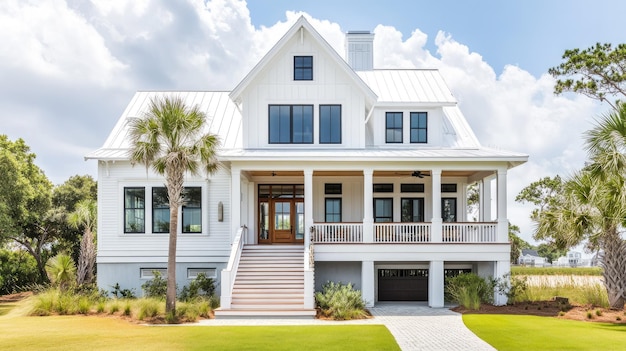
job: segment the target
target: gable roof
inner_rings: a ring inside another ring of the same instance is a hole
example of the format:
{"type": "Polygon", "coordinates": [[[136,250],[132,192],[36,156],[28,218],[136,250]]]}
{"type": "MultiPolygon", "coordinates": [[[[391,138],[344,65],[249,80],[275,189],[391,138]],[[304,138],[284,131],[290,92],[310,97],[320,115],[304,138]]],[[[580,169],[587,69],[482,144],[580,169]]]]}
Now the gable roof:
{"type": "Polygon", "coordinates": [[[528,249],[522,249],[522,256],[528,256],[541,257],[536,250],[528,249]]]}
{"type": "Polygon", "coordinates": [[[316,42],[317,42],[327,55],[331,57],[335,62],[353,81],[358,88],[364,93],[368,107],[372,106],[377,99],[377,97],[373,90],[366,84],[348,64],[331,46],[313,27],[302,15],[287,32],[257,64],[232,91],[229,95],[233,101],[238,102],[243,92],[249,85],[278,54],[282,50],[292,37],[296,36],[300,30],[306,30],[316,42]]]}

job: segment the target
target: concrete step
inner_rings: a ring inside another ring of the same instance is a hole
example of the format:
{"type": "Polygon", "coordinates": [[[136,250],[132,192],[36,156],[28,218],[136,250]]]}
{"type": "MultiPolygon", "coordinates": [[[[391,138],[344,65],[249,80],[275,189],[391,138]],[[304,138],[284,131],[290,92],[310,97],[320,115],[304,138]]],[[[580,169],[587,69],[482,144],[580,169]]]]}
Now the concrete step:
{"type": "Polygon", "coordinates": [[[314,309],[283,309],[263,310],[255,309],[251,310],[241,309],[235,309],[223,310],[219,308],[215,310],[215,318],[224,319],[246,319],[250,318],[254,319],[283,318],[290,319],[288,318],[299,319],[314,319],[316,312],[314,309]]]}

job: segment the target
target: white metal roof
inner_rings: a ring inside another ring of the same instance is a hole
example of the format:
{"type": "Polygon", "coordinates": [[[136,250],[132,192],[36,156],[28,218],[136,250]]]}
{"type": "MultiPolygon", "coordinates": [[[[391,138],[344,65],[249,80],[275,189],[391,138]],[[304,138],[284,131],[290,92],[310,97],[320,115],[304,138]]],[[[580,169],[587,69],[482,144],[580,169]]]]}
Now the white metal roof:
{"type": "Polygon", "coordinates": [[[456,104],[456,100],[447,86],[438,70],[399,69],[397,70],[382,70],[360,71],[357,73],[366,84],[375,92],[378,97],[377,103],[385,102],[392,103],[426,103],[449,104],[456,104]]]}
{"type": "Polygon", "coordinates": [[[228,96],[229,92],[202,92],[198,91],[170,92],[140,91],[135,94],[102,147],[97,150],[86,155],[85,159],[118,160],[128,160],[129,136],[129,121],[133,118],[141,118],[148,111],[150,99],[166,96],[176,96],[182,98],[187,106],[197,105],[207,116],[207,131],[219,135],[221,142],[221,148],[224,150],[242,148],[241,114],[237,107],[228,96]]]}

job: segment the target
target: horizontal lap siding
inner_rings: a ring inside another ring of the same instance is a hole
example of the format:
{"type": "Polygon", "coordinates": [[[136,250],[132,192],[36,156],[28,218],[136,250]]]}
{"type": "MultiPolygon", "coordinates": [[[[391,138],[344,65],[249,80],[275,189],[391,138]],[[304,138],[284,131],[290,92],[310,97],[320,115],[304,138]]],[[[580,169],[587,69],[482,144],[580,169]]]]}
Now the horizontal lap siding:
{"type": "MultiPolygon", "coordinates": [[[[153,186],[163,186],[164,180],[150,172],[147,176],[144,166],[131,167],[128,162],[117,162],[108,166],[108,171],[105,165],[101,163],[99,167],[98,195],[99,199],[99,219],[98,242],[99,256],[167,256],[168,244],[168,234],[152,234],[148,213],[151,209],[151,205],[146,199],[146,234],[123,234],[123,186],[145,186],[147,194],[153,186]]],[[[203,224],[203,234],[179,234],[177,250],[179,257],[227,257],[230,251],[230,235],[229,231],[230,215],[230,181],[229,172],[221,170],[207,181],[204,177],[186,178],[186,183],[192,186],[203,186],[202,208],[203,224]],[[217,221],[218,201],[223,202],[224,212],[224,222],[217,221]]]]}

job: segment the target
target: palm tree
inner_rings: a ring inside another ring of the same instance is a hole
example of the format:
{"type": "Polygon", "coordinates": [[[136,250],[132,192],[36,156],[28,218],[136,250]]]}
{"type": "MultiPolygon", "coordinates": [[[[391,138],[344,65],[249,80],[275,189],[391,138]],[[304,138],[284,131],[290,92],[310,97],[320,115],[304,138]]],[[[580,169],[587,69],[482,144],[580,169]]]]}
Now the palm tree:
{"type": "Polygon", "coordinates": [[[68,288],[73,284],[75,276],[76,268],[74,263],[72,259],[69,255],[65,254],[59,254],[47,260],[46,267],[46,271],[51,283],[56,285],[60,288],[64,290],[68,288]]]}
{"type": "Polygon", "coordinates": [[[77,203],[74,212],[70,213],[67,220],[70,225],[77,229],[83,226],[84,230],[80,245],[80,252],[78,261],[77,276],[77,284],[90,283],[93,281],[93,275],[96,256],[95,239],[94,235],[97,227],[97,203],[92,199],[86,199],[77,203]]]}
{"type": "Polygon", "coordinates": [[[626,243],[620,233],[626,225],[626,146],[626,106],[620,105],[620,109],[603,117],[592,130],[586,133],[586,144],[592,163],[566,181],[561,199],[550,208],[540,213],[535,238],[540,239],[551,238],[564,247],[575,246],[586,239],[591,248],[602,252],[601,263],[604,269],[604,283],[608,293],[609,303],[612,308],[623,309],[626,299],[626,243]]]}
{"type": "Polygon", "coordinates": [[[220,142],[216,135],[209,133],[204,133],[206,117],[197,106],[188,107],[181,98],[176,97],[151,98],[149,109],[143,118],[132,120],[130,126],[131,145],[130,152],[131,162],[143,164],[147,168],[151,167],[157,173],[165,176],[170,212],[168,260],[167,273],[166,313],[175,316],[176,304],[176,254],[179,207],[182,203],[183,182],[185,173],[196,174],[203,170],[208,174],[215,172],[218,166],[216,152],[220,142]]]}

